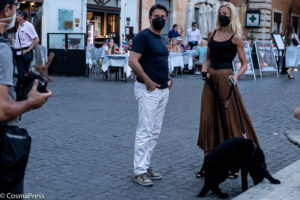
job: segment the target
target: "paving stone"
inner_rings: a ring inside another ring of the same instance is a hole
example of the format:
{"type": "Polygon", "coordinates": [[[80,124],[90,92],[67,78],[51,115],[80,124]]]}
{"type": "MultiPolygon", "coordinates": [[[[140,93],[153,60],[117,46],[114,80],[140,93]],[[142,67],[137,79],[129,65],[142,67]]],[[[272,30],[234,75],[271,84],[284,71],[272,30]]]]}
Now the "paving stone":
{"type": "MultiPolygon", "coordinates": [[[[135,128],[137,120],[137,106],[133,93],[133,81],[123,82],[96,80],[93,78],[71,77],[53,77],[54,82],[49,84],[49,88],[53,91],[53,95],[42,109],[34,110],[23,115],[21,125],[27,128],[32,137],[32,148],[25,179],[25,193],[46,193],[46,199],[55,200],[80,199],[121,200],[159,199],[190,200],[195,199],[203,185],[204,180],[194,177],[203,162],[203,152],[196,146],[199,126],[201,95],[203,83],[199,76],[185,75],[173,78],[174,82],[165,116],[159,143],[155,149],[151,163],[153,168],[164,176],[163,181],[156,181],[152,188],[144,188],[134,183],[131,179],[133,171],[133,153],[135,133],[135,128]]],[[[259,78],[255,82],[250,76],[239,81],[239,89],[255,129],[262,148],[264,150],[269,171],[275,173],[292,163],[300,159],[300,149],[288,141],[284,134],[286,130],[300,130],[300,122],[294,118],[293,111],[300,102],[299,86],[300,82],[300,77],[297,72],[293,81],[284,76],[277,77],[272,74],[259,78]]],[[[230,199],[238,195],[241,191],[240,179],[235,180],[227,180],[219,186],[230,195],[230,199]]],[[[218,199],[215,194],[209,193],[205,199],[218,199]]],[[[250,179],[248,185],[253,185],[250,179]]]]}

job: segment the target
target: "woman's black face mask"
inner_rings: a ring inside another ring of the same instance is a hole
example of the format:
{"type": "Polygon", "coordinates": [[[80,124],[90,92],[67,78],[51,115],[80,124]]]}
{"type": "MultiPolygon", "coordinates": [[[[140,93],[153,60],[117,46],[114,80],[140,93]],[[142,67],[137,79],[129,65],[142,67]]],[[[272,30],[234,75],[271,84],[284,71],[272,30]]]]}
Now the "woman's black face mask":
{"type": "Polygon", "coordinates": [[[161,17],[156,17],[158,18],[154,18],[152,21],[152,25],[154,28],[154,29],[158,30],[162,30],[163,26],[164,28],[165,23],[165,19],[161,17]]]}
{"type": "Polygon", "coordinates": [[[220,25],[223,27],[227,27],[225,26],[229,25],[230,21],[230,18],[229,17],[224,15],[220,15],[219,17],[220,25]]]}

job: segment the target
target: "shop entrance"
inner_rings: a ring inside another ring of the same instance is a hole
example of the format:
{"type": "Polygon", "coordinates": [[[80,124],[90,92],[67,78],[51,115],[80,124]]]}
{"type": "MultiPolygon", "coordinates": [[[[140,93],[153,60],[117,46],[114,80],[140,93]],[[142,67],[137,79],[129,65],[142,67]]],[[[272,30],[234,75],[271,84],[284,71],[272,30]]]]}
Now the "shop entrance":
{"type": "MultiPolygon", "coordinates": [[[[21,1],[20,8],[18,9],[23,10],[25,10],[28,14],[28,21],[33,24],[38,35],[40,39],[41,40],[42,40],[41,35],[42,37],[42,20],[43,10],[42,6],[43,4],[43,0],[28,0],[24,1],[21,1]]],[[[16,21],[16,26],[7,32],[5,37],[11,42],[15,39],[15,33],[17,32],[18,26],[17,22],[16,21]]]]}
{"type": "Polygon", "coordinates": [[[88,5],[87,20],[87,43],[98,48],[102,47],[105,42],[112,38],[114,39],[116,44],[118,44],[120,39],[119,35],[120,13],[120,8],[110,7],[105,7],[97,6],[96,8],[92,5],[88,5]]]}

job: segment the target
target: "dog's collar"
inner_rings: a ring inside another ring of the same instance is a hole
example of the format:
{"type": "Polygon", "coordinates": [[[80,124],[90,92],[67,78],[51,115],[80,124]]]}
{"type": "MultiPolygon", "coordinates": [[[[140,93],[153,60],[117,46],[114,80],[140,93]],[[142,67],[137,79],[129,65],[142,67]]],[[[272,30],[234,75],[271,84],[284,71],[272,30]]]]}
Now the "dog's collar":
{"type": "Polygon", "coordinates": [[[252,157],[254,157],[257,149],[258,148],[256,144],[254,142],[253,144],[254,148],[252,153],[252,157]]]}

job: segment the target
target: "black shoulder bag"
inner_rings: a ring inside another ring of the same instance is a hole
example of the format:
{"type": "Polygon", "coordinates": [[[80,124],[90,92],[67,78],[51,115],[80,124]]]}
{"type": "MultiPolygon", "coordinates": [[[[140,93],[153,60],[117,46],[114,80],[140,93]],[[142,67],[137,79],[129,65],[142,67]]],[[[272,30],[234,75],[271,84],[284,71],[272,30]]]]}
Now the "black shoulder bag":
{"type": "MultiPolygon", "coordinates": [[[[26,130],[17,126],[0,125],[0,180],[3,180],[7,182],[14,182],[23,179],[29,156],[31,144],[31,138],[26,130]]],[[[0,37],[0,43],[6,43],[2,37],[0,37]]]]}
{"type": "Polygon", "coordinates": [[[296,45],[300,45],[299,44],[296,38],[294,38],[296,37],[292,38],[293,45],[298,46],[296,45]]]}

